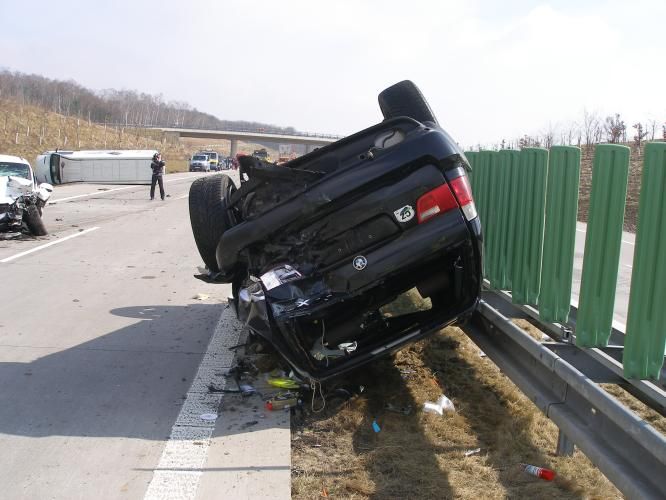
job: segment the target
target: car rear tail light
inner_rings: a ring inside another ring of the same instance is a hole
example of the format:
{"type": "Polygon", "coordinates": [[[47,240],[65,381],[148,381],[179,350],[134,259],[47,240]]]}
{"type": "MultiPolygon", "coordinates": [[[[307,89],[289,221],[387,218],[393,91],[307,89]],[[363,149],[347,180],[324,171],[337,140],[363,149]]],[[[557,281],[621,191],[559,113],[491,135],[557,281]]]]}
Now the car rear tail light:
{"type": "Polygon", "coordinates": [[[468,221],[474,219],[477,215],[477,213],[474,202],[471,187],[467,175],[463,175],[454,179],[450,182],[454,194],[465,216],[468,221]]]}
{"type": "Polygon", "coordinates": [[[418,222],[422,223],[433,217],[459,207],[461,208],[466,219],[471,220],[477,216],[477,214],[467,176],[463,175],[451,181],[450,184],[443,184],[423,195],[417,200],[417,210],[418,222]]]}
{"type": "Polygon", "coordinates": [[[423,195],[417,200],[417,210],[418,222],[422,223],[437,215],[444,213],[454,208],[458,208],[458,204],[449,186],[445,183],[423,195]]]}

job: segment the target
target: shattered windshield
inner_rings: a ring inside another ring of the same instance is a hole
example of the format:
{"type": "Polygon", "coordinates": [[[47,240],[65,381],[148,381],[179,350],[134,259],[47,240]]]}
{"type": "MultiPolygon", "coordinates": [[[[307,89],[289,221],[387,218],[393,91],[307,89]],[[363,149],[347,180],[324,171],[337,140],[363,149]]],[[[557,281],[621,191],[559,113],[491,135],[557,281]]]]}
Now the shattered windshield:
{"type": "Polygon", "coordinates": [[[0,176],[13,176],[22,177],[26,179],[30,179],[30,168],[28,165],[20,163],[0,162],[0,176]]]}

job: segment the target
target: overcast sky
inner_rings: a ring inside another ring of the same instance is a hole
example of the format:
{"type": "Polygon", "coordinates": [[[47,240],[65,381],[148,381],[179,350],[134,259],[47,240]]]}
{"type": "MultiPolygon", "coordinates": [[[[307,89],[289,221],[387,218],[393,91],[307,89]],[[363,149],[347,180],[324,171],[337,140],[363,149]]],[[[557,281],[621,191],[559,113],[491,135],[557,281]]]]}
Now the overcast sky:
{"type": "Polygon", "coordinates": [[[0,1],[0,67],[60,79],[72,79],[91,89],[132,89],[190,103],[194,107],[224,119],[253,120],[310,131],[349,134],[381,120],[375,96],[384,88],[402,79],[411,79],[423,90],[441,124],[465,147],[480,143],[488,145],[526,133],[535,133],[579,119],[584,108],[606,114],[620,112],[630,126],[637,120],[666,120],[666,77],[664,25],[666,6],[665,1],[564,1],[548,3],[524,0],[490,1],[319,1],[315,0],[221,1],[126,1],[0,1]]]}

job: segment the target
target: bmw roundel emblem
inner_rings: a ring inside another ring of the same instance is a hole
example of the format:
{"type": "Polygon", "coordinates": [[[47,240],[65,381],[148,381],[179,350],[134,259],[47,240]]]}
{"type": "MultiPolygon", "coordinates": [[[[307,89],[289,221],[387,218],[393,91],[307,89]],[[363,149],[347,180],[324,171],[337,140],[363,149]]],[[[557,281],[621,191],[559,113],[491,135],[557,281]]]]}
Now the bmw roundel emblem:
{"type": "Polygon", "coordinates": [[[364,269],[367,265],[367,260],[364,256],[360,255],[356,256],[353,260],[353,265],[355,269],[359,271],[364,269]]]}

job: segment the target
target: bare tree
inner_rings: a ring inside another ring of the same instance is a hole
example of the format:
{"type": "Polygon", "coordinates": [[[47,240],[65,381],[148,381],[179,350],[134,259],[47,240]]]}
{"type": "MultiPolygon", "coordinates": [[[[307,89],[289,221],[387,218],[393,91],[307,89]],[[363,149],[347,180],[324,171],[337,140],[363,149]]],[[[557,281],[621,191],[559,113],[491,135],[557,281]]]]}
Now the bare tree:
{"type": "Polygon", "coordinates": [[[610,116],[606,117],[604,125],[604,130],[606,134],[608,142],[613,143],[619,143],[622,138],[626,136],[626,126],[623,120],[622,121],[618,112],[614,116],[610,116]]]}
{"type": "Polygon", "coordinates": [[[648,125],[647,129],[649,130],[650,134],[650,140],[653,141],[655,140],[656,129],[657,129],[658,124],[657,120],[653,119],[649,119],[651,120],[648,120],[648,125]]]}
{"type": "Polygon", "coordinates": [[[632,126],[636,131],[636,135],[634,135],[634,140],[637,147],[640,147],[643,140],[648,134],[648,131],[644,129],[643,125],[639,122],[632,126]]]}
{"type": "Polygon", "coordinates": [[[598,136],[599,138],[600,120],[598,115],[595,111],[590,112],[586,109],[583,110],[583,119],[581,127],[584,140],[586,146],[590,146],[596,142],[599,142],[598,136]]]}

